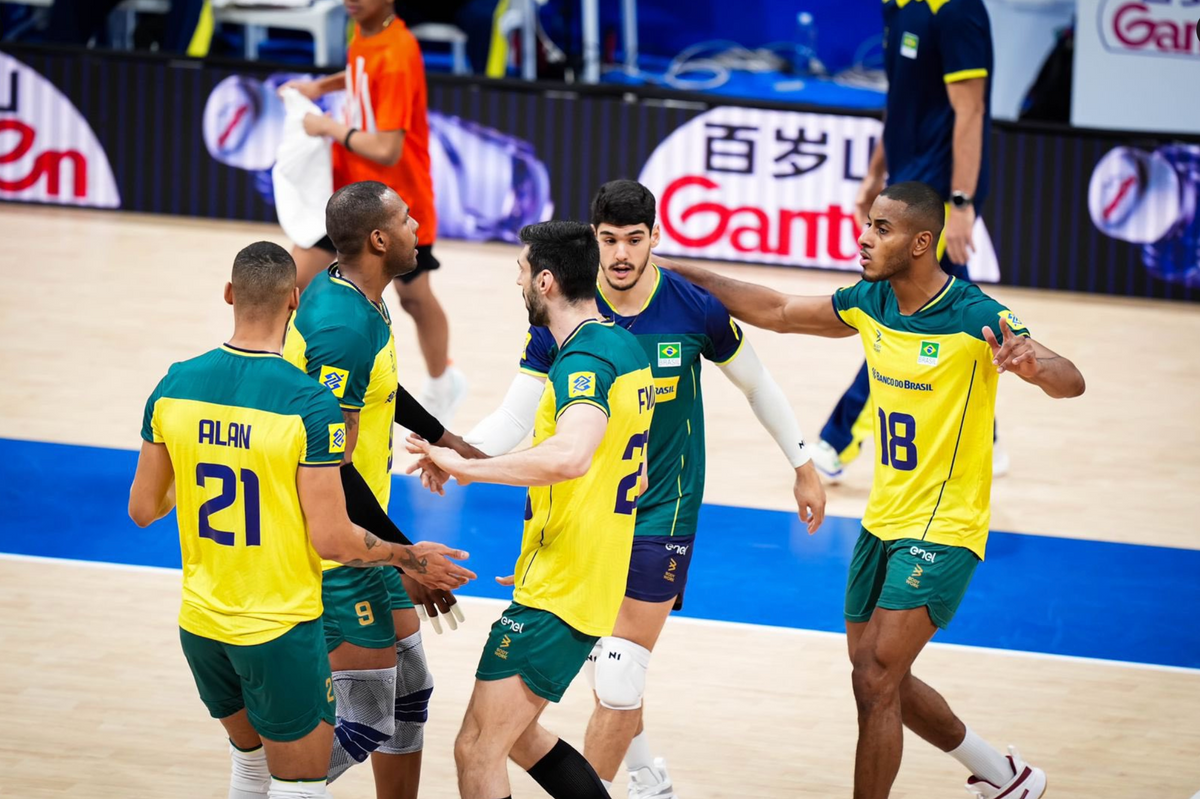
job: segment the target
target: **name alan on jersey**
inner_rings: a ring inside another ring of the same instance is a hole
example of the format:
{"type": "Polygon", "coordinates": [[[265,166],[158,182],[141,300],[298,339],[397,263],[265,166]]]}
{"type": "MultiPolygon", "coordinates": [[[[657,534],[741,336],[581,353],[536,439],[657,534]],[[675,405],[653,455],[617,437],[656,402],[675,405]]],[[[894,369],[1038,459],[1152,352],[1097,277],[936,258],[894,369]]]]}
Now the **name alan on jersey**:
{"type": "Polygon", "coordinates": [[[199,423],[199,430],[198,443],[203,444],[249,449],[252,425],[243,423],[231,422],[226,423],[224,427],[221,421],[202,419],[199,423]]]}

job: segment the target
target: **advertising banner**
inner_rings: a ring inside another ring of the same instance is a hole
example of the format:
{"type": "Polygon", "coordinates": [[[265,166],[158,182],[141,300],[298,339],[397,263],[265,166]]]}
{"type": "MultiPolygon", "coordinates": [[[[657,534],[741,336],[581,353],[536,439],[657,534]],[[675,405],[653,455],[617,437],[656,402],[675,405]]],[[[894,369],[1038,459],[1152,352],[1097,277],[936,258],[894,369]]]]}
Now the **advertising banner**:
{"type": "Polygon", "coordinates": [[[70,101],[52,83],[14,57],[0,51],[0,199],[112,208],[120,206],[120,197],[107,156],[87,121],[70,101]]]}
{"type": "Polygon", "coordinates": [[[1200,131],[1200,104],[1191,101],[1177,87],[1194,86],[1200,81],[1200,40],[1197,36],[1197,21],[1200,17],[1200,3],[1195,0],[1078,0],[1075,39],[1071,119],[1075,126],[1125,130],[1153,131],[1194,135],[1200,131]]]}
{"type": "MultiPolygon", "coordinates": [[[[441,237],[514,242],[521,225],[553,217],[588,220],[590,199],[601,182],[621,177],[639,179],[656,194],[664,255],[786,266],[857,270],[857,228],[852,216],[854,196],[882,126],[876,118],[860,115],[693,102],[429,76],[430,148],[441,237]]],[[[276,89],[293,75],[246,64],[229,67],[124,54],[20,48],[0,54],[0,198],[214,218],[278,222],[271,172],[282,140],[285,112],[276,89]]],[[[992,189],[976,227],[972,278],[1018,286],[1185,300],[1200,300],[1200,146],[1167,136],[1138,136],[996,124],[990,149],[992,189]]],[[[337,114],[340,98],[337,94],[321,98],[322,111],[337,114]]]]}

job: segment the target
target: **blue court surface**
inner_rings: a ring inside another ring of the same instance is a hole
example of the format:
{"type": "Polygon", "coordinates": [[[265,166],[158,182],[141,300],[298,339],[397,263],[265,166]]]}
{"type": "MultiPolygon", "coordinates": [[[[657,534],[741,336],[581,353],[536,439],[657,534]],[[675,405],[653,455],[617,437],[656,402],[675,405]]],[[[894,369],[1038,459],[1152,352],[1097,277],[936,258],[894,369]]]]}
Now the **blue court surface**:
{"type": "MultiPolygon", "coordinates": [[[[987,554],[951,627],[934,640],[949,643],[1200,669],[1200,551],[992,532],[987,554]]],[[[815,536],[808,536],[794,514],[706,504],[686,595],[685,616],[826,631],[842,631],[842,597],[850,554],[859,530],[859,520],[832,516],[815,536]]],[[[178,568],[180,561],[174,516],[139,530],[126,515],[128,491],[136,463],[136,452],[0,439],[0,552],[47,557],[178,568]]],[[[524,506],[524,490],[501,485],[449,486],[445,498],[428,494],[412,478],[394,477],[391,516],[410,537],[442,541],[470,551],[469,566],[481,576],[463,594],[501,598],[511,595],[490,578],[510,573],[518,552],[524,506]]]]}

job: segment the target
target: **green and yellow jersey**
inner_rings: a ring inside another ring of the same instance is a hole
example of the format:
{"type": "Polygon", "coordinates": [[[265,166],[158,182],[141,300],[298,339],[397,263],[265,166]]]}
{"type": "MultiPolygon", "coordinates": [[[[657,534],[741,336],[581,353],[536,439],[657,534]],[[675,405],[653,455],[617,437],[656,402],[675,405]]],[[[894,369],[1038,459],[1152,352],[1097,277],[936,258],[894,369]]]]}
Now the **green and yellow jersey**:
{"type": "Polygon", "coordinates": [[[990,346],[981,335],[984,326],[991,327],[998,340],[1002,338],[999,323],[1002,317],[1018,336],[1029,333],[1012,312],[972,284],[952,277],[935,297],[910,316],[901,315],[890,283],[861,281],[832,295],[835,310],[843,322],[859,331],[865,349],[875,414],[876,465],[873,484],[862,525],[881,540],[911,538],[964,547],[983,559],[989,526],[994,411],[998,377],[990,346]]]}
{"type": "Polygon", "coordinates": [[[298,467],[337,467],[345,449],[345,428],[341,412],[330,394],[283,360],[278,354],[246,351],[227,346],[172,366],[147,401],[141,435],[146,441],[165,444],[173,464],[183,571],[183,600],[178,625],[192,634],[234,645],[256,645],[279,637],[296,625],[322,615],[320,561],[311,544],[296,485],[298,467]]]}
{"type": "MultiPolygon", "coordinates": [[[[375,304],[353,283],[342,277],[335,263],[326,271],[317,275],[302,295],[300,306],[289,324],[283,354],[287,360],[309,374],[330,391],[344,410],[359,412],[358,436],[351,459],[385,512],[389,504],[393,450],[394,406],[398,382],[395,349],[389,314],[385,304],[375,304]]],[[[337,562],[325,561],[325,569],[338,567],[337,562]]]]}
{"type": "Polygon", "coordinates": [[[554,361],[536,414],[534,445],[554,435],[557,419],[570,407],[582,402],[599,408],[609,417],[607,429],[585,476],[551,486],[532,487],[528,490],[522,547],[515,571],[514,602],[553,613],[579,632],[595,636],[610,635],[624,595],[638,505],[639,474],[647,456],[647,443],[654,414],[654,379],[642,347],[631,334],[609,323],[587,320],[568,337],[554,361]]]}
{"type": "MultiPolygon", "coordinates": [[[[635,536],[690,536],[696,534],[706,471],[703,402],[700,377],[702,358],[724,365],[739,355],[743,341],[742,331],[715,297],[672,272],[655,268],[655,286],[644,307],[635,316],[618,315],[601,289],[596,289],[599,310],[634,335],[648,357],[654,380],[657,403],[651,435],[654,444],[648,456],[649,489],[640,501],[635,536]]],[[[520,365],[521,371],[545,377],[558,354],[558,347],[547,328],[530,327],[520,365]]]]}

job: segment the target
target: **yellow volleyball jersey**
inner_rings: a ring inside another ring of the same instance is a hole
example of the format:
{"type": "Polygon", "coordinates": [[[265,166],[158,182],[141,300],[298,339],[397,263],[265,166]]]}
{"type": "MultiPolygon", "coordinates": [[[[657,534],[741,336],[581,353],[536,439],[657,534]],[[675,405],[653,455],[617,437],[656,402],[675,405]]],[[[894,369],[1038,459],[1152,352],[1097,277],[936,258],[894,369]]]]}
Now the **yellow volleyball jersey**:
{"type": "Polygon", "coordinates": [[[522,548],[515,570],[514,602],[553,613],[582,634],[597,636],[611,635],[625,590],[635,524],[639,474],[646,459],[647,441],[654,408],[654,380],[646,354],[635,336],[606,322],[586,321],[564,342],[551,368],[536,414],[534,445],[554,436],[557,420],[567,408],[582,402],[602,409],[609,418],[607,429],[585,476],[551,486],[532,487],[528,490],[522,548]]]}
{"type": "MultiPolygon", "coordinates": [[[[343,410],[359,412],[358,437],[351,459],[385,512],[390,499],[395,403],[398,381],[395,349],[389,313],[383,303],[376,305],[354,284],[341,276],[335,263],[328,270],[317,275],[302,295],[299,309],[293,316],[286,336],[283,355],[291,363],[305,371],[333,393],[343,410]]],[[[324,569],[340,567],[335,561],[323,561],[324,569]]]]}
{"type": "Polygon", "coordinates": [[[862,281],[833,295],[834,309],[845,323],[859,331],[866,353],[875,418],[876,463],[873,483],[862,526],[882,540],[910,538],[967,548],[983,559],[989,527],[994,413],[998,374],[982,330],[987,325],[1001,339],[999,321],[1003,317],[1017,335],[1029,333],[1011,311],[970,283],[950,277],[941,291],[913,315],[901,316],[890,283],[862,281]]]}
{"type": "Polygon", "coordinates": [[[183,600],[178,624],[190,633],[230,644],[254,645],[275,639],[299,623],[317,618],[322,614],[320,561],[312,546],[298,496],[296,480],[298,467],[339,466],[345,446],[345,428],[340,409],[328,392],[273,353],[248,352],[227,345],[193,359],[173,365],[147,401],[141,434],[146,441],[165,444],[173,464],[183,571],[183,600]]]}

